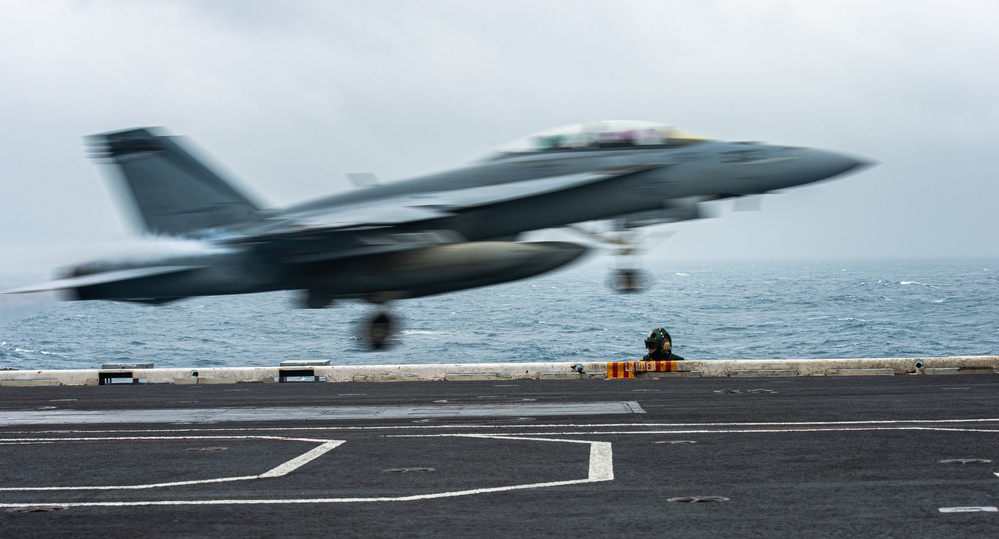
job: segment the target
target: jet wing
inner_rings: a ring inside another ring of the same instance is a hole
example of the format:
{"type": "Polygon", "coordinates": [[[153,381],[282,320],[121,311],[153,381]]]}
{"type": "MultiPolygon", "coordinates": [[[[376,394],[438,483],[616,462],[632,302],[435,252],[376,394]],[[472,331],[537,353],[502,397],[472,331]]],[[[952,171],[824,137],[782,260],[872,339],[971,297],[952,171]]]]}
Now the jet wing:
{"type": "Polygon", "coordinates": [[[575,187],[654,168],[661,168],[662,164],[654,166],[637,166],[607,170],[594,173],[577,174],[544,178],[508,183],[419,195],[420,199],[418,203],[421,207],[431,206],[454,211],[525,198],[575,187]]]}
{"type": "Polygon", "coordinates": [[[278,225],[254,235],[254,240],[263,240],[302,235],[312,236],[319,232],[332,232],[342,230],[361,230],[398,225],[447,217],[467,209],[545,194],[667,165],[646,165],[601,171],[594,173],[576,174],[443,191],[414,193],[325,208],[292,215],[278,225]]]}
{"type": "Polygon", "coordinates": [[[73,289],[89,286],[125,281],[147,277],[189,271],[205,267],[186,265],[184,266],[159,266],[123,269],[65,278],[3,291],[4,294],[29,293],[73,289]]]}
{"type": "Polygon", "coordinates": [[[248,245],[267,258],[289,263],[327,261],[410,250],[430,246],[465,241],[457,232],[441,228],[430,221],[455,215],[464,210],[549,193],[667,165],[645,165],[578,174],[542,178],[531,180],[442,191],[428,191],[390,196],[353,203],[336,205],[279,216],[268,225],[251,227],[242,235],[226,240],[230,245],[248,245]],[[395,227],[428,221],[426,229],[419,232],[404,232],[395,227]]]}

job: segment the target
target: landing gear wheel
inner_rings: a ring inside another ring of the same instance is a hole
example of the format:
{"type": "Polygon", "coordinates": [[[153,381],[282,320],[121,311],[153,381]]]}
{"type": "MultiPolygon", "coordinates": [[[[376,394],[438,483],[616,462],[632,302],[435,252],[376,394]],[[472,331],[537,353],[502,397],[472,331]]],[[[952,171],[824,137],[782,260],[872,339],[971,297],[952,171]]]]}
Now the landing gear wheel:
{"type": "Polygon", "coordinates": [[[641,270],[630,268],[617,269],[614,278],[614,287],[617,292],[622,293],[636,293],[645,290],[645,276],[641,270]]]}
{"type": "Polygon", "coordinates": [[[333,296],[314,290],[307,290],[299,301],[299,307],[311,309],[321,309],[330,306],[333,301],[333,296]]]}
{"type": "Polygon", "coordinates": [[[385,312],[379,312],[377,315],[370,319],[365,329],[366,333],[365,337],[371,350],[376,351],[385,349],[390,346],[393,336],[394,322],[391,316],[385,312]]]}

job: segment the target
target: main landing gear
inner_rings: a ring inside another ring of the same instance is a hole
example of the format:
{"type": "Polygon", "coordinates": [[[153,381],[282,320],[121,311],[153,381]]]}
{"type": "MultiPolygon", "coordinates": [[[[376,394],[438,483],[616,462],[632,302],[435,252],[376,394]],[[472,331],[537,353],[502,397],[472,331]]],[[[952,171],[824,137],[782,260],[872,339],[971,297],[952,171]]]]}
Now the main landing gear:
{"type": "Polygon", "coordinates": [[[395,335],[395,325],[394,317],[390,315],[387,311],[382,310],[368,320],[363,329],[363,335],[369,348],[373,351],[378,351],[383,350],[389,347],[394,339],[395,335]]]}
{"type": "MultiPolygon", "coordinates": [[[[374,315],[359,322],[357,332],[359,337],[371,351],[381,351],[390,347],[395,343],[398,324],[396,318],[385,306],[387,300],[380,298],[373,299],[367,298],[371,302],[380,305],[378,312],[374,315]]],[[[333,296],[322,291],[314,290],[307,290],[298,300],[297,305],[302,308],[317,309],[325,308],[333,304],[334,300],[333,296]]]]}

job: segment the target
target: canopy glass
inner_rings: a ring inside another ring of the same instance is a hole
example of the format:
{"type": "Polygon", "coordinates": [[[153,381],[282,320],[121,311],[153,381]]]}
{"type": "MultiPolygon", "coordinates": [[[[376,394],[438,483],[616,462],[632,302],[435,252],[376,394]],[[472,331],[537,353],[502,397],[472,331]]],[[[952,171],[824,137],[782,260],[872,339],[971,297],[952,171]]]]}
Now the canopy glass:
{"type": "Polygon", "coordinates": [[[601,148],[654,147],[674,146],[706,141],[710,139],[685,132],[676,128],[652,122],[625,120],[614,120],[577,123],[538,132],[500,147],[498,151],[502,153],[528,153],[552,151],[582,150],[601,148]]]}

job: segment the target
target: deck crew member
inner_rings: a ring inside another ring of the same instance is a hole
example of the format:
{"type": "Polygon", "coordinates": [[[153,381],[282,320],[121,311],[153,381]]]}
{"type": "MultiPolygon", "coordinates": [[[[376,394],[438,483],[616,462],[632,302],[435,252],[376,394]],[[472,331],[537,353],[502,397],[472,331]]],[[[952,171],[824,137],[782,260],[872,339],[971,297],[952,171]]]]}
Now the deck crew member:
{"type": "Polygon", "coordinates": [[[643,358],[643,360],[685,360],[680,356],[672,353],[672,343],[670,334],[663,328],[655,328],[645,337],[645,343],[648,353],[643,358]]]}

